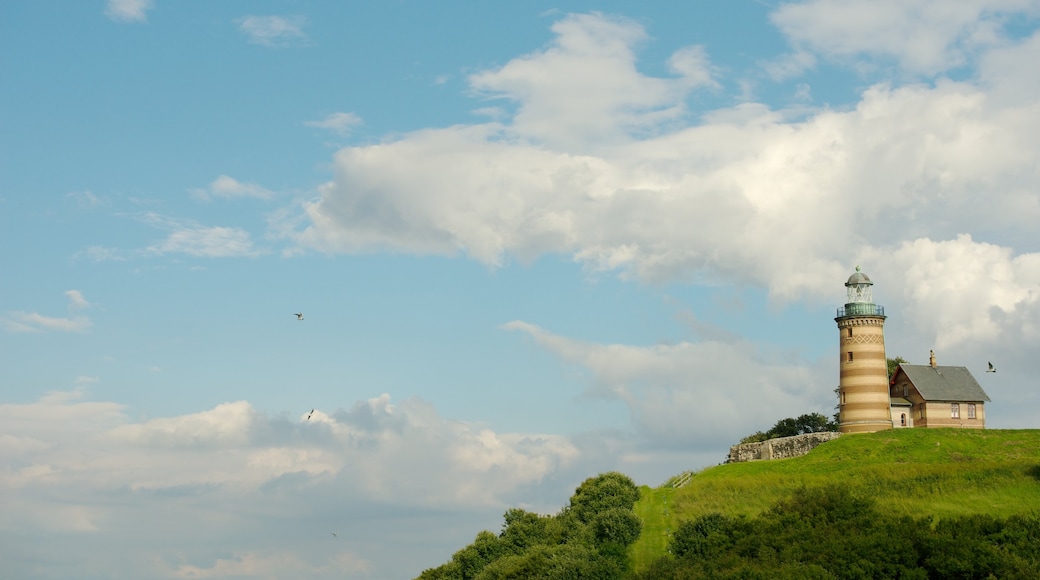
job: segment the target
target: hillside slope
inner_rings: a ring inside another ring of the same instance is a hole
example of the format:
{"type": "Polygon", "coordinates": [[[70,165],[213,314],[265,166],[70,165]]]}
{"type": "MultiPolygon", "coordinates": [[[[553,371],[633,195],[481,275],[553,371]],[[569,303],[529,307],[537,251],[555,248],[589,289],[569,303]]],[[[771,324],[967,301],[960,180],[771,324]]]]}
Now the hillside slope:
{"type": "Polygon", "coordinates": [[[679,523],[714,511],[727,515],[757,515],[799,488],[836,484],[845,486],[853,493],[875,497],[879,510],[892,515],[941,518],[961,515],[986,514],[999,517],[1040,511],[1040,430],[899,429],[869,434],[848,435],[819,446],[806,456],[790,459],[722,465],[699,472],[682,487],[642,488],[642,496],[633,509],[644,521],[643,533],[628,553],[637,571],[665,553],[669,536],[679,523]]]}

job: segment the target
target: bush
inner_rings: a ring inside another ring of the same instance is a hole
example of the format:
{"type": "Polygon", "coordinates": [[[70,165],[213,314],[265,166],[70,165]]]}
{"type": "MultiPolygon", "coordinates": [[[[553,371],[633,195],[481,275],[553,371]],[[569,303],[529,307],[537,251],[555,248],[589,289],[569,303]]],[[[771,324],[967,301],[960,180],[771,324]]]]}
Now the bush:
{"type": "Polygon", "coordinates": [[[634,482],[626,475],[616,472],[609,472],[586,480],[577,488],[570,501],[570,509],[581,523],[590,523],[598,513],[614,508],[631,510],[640,496],[640,491],[634,482]]]}
{"type": "Polygon", "coordinates": [[[627,546],[634,542],[639,536],[642,529],[642,522],[633,511],[621,508],[611,508],[596,515],[592,523],[593,534],[597,542],[601,544],[610,543],[627,546]]]}

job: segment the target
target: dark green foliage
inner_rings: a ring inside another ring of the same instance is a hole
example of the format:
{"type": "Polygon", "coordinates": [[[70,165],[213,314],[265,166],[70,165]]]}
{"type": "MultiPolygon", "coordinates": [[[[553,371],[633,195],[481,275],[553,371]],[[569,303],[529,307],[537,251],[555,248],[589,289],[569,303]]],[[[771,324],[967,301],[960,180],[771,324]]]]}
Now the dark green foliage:
{"type": "Polygon", "coordinates": [[[1024,579],[1040,578],[1040,513],[1000,518],[988,515],[948,517],[936,522],[931,518],[894,517],[886,515],[865,492],[853,493],[847,484],[799,488],[756,517],[709,514],[679,524],[671,536],[667,554],[637,573],[631,571],[627,550],[644,525],[631,509],[640,493],[628,477],[610,472],[581,483],[567,507],[551,517],[513,508],[505,512],[501,533],[480,532],[472,544],[456,552],[449,563],[423,572],[422,580],[515,580],[531,578],[555,580],[618,580],[627,578],[684,580],[695,579],[876,579],[926,580],[934,578],[981,579],[997,578],[1024,579]]]}
{"type": "Polygon", "coordinates": [[[947,519],[934,525],[930,518],[921,519],[884,517],[869,498],[859,497],[838,486],[801,489],[754,519],[731,518],[715,513],[682,523],[673,535],[668,549],[671,555],[658,559],[636,577],[646,579],[752,578],[896,578],[910,580],[937,578],[985,579],[990,578],[1040,578],[1040,514],[1013,517],[1003,520],[989,516],[972,516],[947,519]]]}
{"type": "Polygon", "coordinates": [[[612,543],[625,547],[637,540],[642,529],[642,522],[630,509],[618,508],[610,508],[596,515],[592,522],[592,531],[597,543],[602,544],[612,543]]]}
{"type": "Polygon", "coordinates": [[[503,530],[499,538],[508,551],[518,553],[533,545],[546,544],[549,539],[549,532],[547,524],[551,516],[543,516],[520,509],[512,508],[505,512],[503,530]]]}
{"type": "Polygon", "coordinates": [[[895,371],[899,364],[905,363],[909,362],[900,356],[893,358],[887,358],[886,361],[887,365],[888,379],[891,380],[895,371]]]}
{"type": "Polygon", "coordinates": [[[501,558],[490,564],[477,576],[477,580],[526,580],[531,579],[560,580],[585,579],[596,580],[616,580],[624,577],[624,568],[619,566],[615,559],[604,555],[588,546],[577,544],[562,544],[552,546],[544,545],[536,546],[522,553],[501,558]]]}
{"type": "Polygon", "coordinates": [[[476,537],[473,543],[455,553],[452,557],[451,562],[440,567],[424,571],[420,577],[424,580],[469,580],[475,578],[480,571],[489,563],[508,553],[508,546],[490,531],[481,531],[476,537]]]}
{"type": "Polygon", "coordinates": [[[823,414],[815,412],[814,413],[804,414],[796,418],[787,418],[779,420],[771,429],[765,432],[760,431],[740,439],[740,443],[758,442],[776,438],[792,436],[810,433],[836,431],[838,426],[836,420],[829,420],[823,414]]]}
{"type": "Polygon", "coordinates": [[[579,521],[586,524],[590,523],[598,513],[613,508],[631,509],[640,496],[639,490],[635,483],[627,476],[618,472],[609,472],[586,480],[576,490],[570,501],[570,508],[579,521]]]}
{"type": "Polygon", "coordinates": [[[624,578],[629,565],[626,548],[639,537],[643,522],[631,511],[640,494],[639,489],[629,477],[617,472],[610,472],[588,479],[577,488],[568,506],[555,515],[542,515],[514,508],[505,511],[502,532],[498,536],[486,531],[479,533],[472,544],[455,553],[451,561],[439,567],[426,570],[418,577],[422,580],[506,580],[535,578],[554,580],[612,580],[624,578]]]}
{"type": "Polygon", "coordinates": [[[719,547],[727,545],[733,540],[733,535],[737,527],[737,521],[717,513],[710,513],[691,521],[685,521],[681,523],[672,538],[669,551],[677,557],[691,557],[704,558],[714,555],[719,547]]]}

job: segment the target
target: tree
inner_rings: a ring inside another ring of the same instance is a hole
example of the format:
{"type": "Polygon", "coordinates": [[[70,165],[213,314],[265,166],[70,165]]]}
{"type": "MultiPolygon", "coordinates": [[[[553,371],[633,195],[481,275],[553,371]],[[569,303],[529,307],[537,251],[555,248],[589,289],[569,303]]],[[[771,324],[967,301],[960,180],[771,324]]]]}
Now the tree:
{"type": "Polygon", "coordinates": [[[669,544],[669,552],[680,558],[691,557],[702,558],[707,556],[729,543],[728,533],[735,526],[733,520],[719,513],[710,513],[691,521],[687,520],[680,523],[669,544]]]}
{"type": "Polygon", "coordinates": [[[504,515],[504,521],[503,530],[499,537],[500,541],[506,545],[512,551],[518,553],[533,545],[549,543],[547,524],[552,516],[543,516],[517,508],[509,508],[504,515]]]}
{"type": "Polygon", "coordinates": [[[597,514],[593,520],[592,525],[594,536],[599,544],[611,543],[626,547],[638,538],[642,529],[642,522],[631,509],[619,508],[611,508],[597,514]]]}
{"type": "Polygon", "coordinates": [[[640,491],[631,478],[619,472],[608,472],[585,480],[576,490],[570,501],[571,510],[580,522],[587,524],[591,522],[597,514],[612,508],[622,508],[630,511],[640,496],[640,491]]]}
{"type": "Polygon", "coordinates": [[[799,430],[799,434],[834,431],[838,430],[836,422],[829,420],[823,414],[816,412],[802,415],[795,420],[797,426],[799,430]]]}
{"type": "Polygon", "coordinates": [[[888,377],[890,382],[898,365],[904,363],[909,362],[900,356],[896,356],[895,358],[886,358],[888,377]]]}
{"type": "Polygon", "coordinates": [[[829,420],[822,413],[815,412],[804,414],[796,418],[787,418],[779,420],[768,432],[757,432],[741,439],[740,443],[759,442],[774,438],[794,436],[809,433],[837,431],[838,425],[837,418],[829,420]]]}

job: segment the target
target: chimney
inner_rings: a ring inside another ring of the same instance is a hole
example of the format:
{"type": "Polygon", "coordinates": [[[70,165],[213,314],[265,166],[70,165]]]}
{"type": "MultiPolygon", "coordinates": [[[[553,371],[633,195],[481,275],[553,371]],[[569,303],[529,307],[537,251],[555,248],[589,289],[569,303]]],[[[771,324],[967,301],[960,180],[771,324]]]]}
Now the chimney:
{"type": "Polygon", "coordinates": [[[934,354],[934,350],[930,350],[930,354],[929,363],[932,368],[936,368],[936,359],[934,354]]]}

